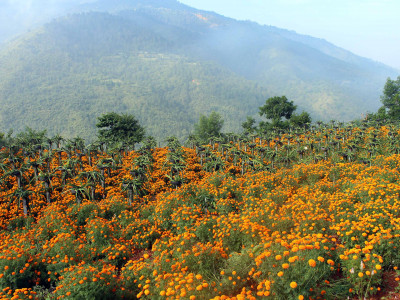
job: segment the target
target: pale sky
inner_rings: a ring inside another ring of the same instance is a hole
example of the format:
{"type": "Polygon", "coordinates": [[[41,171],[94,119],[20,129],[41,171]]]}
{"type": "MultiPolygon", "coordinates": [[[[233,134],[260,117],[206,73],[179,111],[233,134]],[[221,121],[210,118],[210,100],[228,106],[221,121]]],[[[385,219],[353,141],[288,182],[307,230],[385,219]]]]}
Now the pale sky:
{"type": "Polygon", "coordinates": [[[304,34],[324,39],[338,46],[357,54],[386,64],[400,70],[400,0],[179,0],[185,4],[203,10],[214,11],[225,16],[241,20],[250,20],[259,23],[296,31],[297,33],[304,34]]]}

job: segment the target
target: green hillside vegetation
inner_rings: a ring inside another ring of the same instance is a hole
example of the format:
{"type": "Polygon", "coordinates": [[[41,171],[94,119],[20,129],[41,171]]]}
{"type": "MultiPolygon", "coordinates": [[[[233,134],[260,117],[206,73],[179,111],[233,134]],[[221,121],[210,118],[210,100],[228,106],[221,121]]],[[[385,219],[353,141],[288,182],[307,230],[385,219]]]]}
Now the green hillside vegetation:
{"type": "MultiPolygon", "coordinates": [[[[263,102],[268,94],[266,90],[224,68],[211,63],[194,61],[181,55],[157,52],[166,42],[155,35],[141,34],[147,40],[142,42],[148,45],[154,41],[153,52],[144,51],[144,47],[132,40],[132,47],[137,47],[133,53],[124,52],[124,47],[129,48],[121,31],[124,25],[112,27],[115,31],[103,33],[103,40],[95,48],[89,39],[96,40],[92,32],[84,32],[85,25],[80,26],[77,20],[82,20],[80,16],[75,16],[68,20],[82,36],[78,43],[86,43],[94,48],[76,47],[71,43],[67,53],[63,51],[71,40],[65,37],[69,41],[58,39],[56,46],[49,46],[62,28],[51,27],[53,31],[44,30],[20,43],[15,43],[14,48],[0,57],[0,63],[7,72],[8,81],[1,81],[1,127],[22,130],[27,125],[39,129],[44,126],[49,128],[49,134],[59,133],[64,136],[71,137],[77,135],[90,140],[95,136],[95,117],[109,111],[123,112],[136,115],[149,133],[159,139],[172,135],[187,136],[201,113],[209,113],[213,110],[220,112],[226,120],[225,131],[238,131],[240,124],[233,121],[245,118],[247,114],[255,114],[258,106],[263,102]],[[117,31],[121,34],[120,45],[113,43],[114,49],[107,49],[107,45],[111,45],[106,36],[112,38],[117,31]],[[52,56],[46,56],[49,47],[52,47],[52,56]],[[16,64],[20,65],[20,69],[11,69],[16,64]],[[102,49],[103,53],[97,53],[95,49],[102,49]],[[35,63],[30,59],[36,57],[35,63]]],[[[114,18],[105,14],[91,14],[92,21],[107,27],[114,18]]]]}
{"type": "Polygon", "coordinates": [[[189,135],[200,116],[218,112],[224,120],[224,132],[239,131],[241,123],[249,116],[257,118],[257,109],[268,97],[285,94],[302,110],[309,112],[314,120],[336,119],[346,121],[361,117],[362,112],[375,111],[379,108],[379,96],[386,78],[396,76],[395,70],[358,57],[327,42],[273,27],[259,25],[249,22],[240,22],[207,12],[199,11],[173,1],[101,1],[81,8],[84,12],[56,19],[40,29],[25,35],[2,47],[0,51],[0,131],[6,132],[11,128],[18,132],[28,126],[35,129],[48,128],[48,135],[60,134],[66,137],[80,136],[90,141],[95,135],[95,121],[97,116],[110,111],[135,115],[149,134],[160,140],[172,135],[182,137],[189,135]]]}

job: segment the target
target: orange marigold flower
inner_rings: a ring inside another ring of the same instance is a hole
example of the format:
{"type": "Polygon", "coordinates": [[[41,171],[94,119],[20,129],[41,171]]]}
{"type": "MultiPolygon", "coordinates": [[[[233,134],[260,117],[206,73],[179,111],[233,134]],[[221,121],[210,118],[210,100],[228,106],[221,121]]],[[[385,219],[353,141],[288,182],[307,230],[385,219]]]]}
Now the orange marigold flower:
{"type": "Polygon", "coordinates": [[[316,265],[316,261],[314,259],[310,259],[308,262],[309,266],[311,267],[315,267],[316,265]]]}

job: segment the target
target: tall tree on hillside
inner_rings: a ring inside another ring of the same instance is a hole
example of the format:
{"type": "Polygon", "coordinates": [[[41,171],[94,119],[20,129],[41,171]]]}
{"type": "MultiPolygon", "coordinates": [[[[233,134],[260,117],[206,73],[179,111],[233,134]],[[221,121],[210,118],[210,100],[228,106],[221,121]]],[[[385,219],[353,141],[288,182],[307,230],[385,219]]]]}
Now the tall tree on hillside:
{"type": "Polygon", "coordinates": [[[144,139],[145,132],[144,128],[140,125],[138,121],[133,115],[123,114],[118,114],[114,112],[104,114],[98,118],[98,122],[95,127],[99,128],[98,135],[100,142],[104,142],[110,145],[114,145],[120,143],[134,147],[135,144],[140,142],[144,139]]]}
{"type": "Polygon", "coordinates": [[[5,137],[4,133],[0,132],[0,147],[1,149],[4,145],[5,147],[6,142],[5,141],[5,137]]]}
{"type": "Polygon", "coordinates": [[[397,80],[392,80],[388,78],[384,87],[383,94],[381,97],[381,101],[383,105],[386,110],[387,116],[391,119],[393,119],[400,120],[400,76],[398,76],[397,80]]]}
{"type": "Polygon", "coordinates": [[[265,105],[259,107],[259,112],[260,116],[264,116],[268,119],[267,122],[261,121],[259,126],[261,131],[267,131],[272,128],[286,128],[290,125],[288,121],[291,117],[293,113],[296,109],[296,105],[294,105],[293,101],[289,101],[285,96],[275,96],[267,99],[265,105]]]}
{"type": "Polygon", "coordinates": [[[249,116],[247,116],[246,121],[244,121],[241,125],[245,133],[250,133],[250,134],[255,132],[256,130],[256,121],[253,117],[249,116]]]}
{"type": "Polygon", "coordinates": [[[299,114],[293,113],[289,121],[291,127],[298,127],[305,128],[311,124],[312,120],[309,114],[308,113],[303,111],[301,114],[299,114]]]}
{"type": "Polygon", "coordinates": [[[224,121],[219,113],[213,111],[208,117],[203,115],[200,116],[199,123],[195,124],[195,128],[194,132],[196,137],[203,143],[207,143],[210,138],[216,137],[220,136],[222,127],[223,127],[224,121]]]}

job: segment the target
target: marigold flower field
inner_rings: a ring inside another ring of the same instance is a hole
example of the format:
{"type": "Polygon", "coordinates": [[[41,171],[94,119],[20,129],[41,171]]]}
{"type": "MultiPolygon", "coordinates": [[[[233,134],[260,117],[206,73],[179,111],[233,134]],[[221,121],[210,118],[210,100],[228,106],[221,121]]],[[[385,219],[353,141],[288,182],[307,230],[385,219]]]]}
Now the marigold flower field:
{"type": "Polygon", "coordinates": [[[397,279],[397,269],[400,264],[400,183],[400,144],[398,127],[391,125],[373,127],[369,124],[354,126],[336,126],[332,124],[313,127],[307,130],[265,137],[251,136],[244,138],[232,136],[212,141],[209,145],[184,147],[175,139],[170,139],[167,147],[157,148],[147,144],[135,151],[80,146],[72,143],[59,147],[46,146],[1,149],[0,174],[0,299],[361,299],[386,293],[385,274],[391,274],[397,279]]]}

